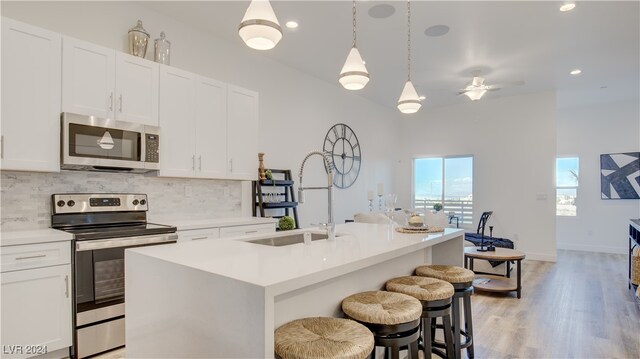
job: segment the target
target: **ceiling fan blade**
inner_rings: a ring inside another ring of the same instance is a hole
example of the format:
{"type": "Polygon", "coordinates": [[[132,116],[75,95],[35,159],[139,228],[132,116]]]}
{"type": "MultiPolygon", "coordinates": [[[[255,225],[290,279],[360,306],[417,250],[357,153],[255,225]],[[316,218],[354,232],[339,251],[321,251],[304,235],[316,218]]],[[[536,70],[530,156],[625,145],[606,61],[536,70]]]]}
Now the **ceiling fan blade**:
{"type": "Polygon", "coordinates": [[[495,87],[491,86],[488,90],[487,88],[487,91],[497,91],[502,89],[502,87],[495,87]]]}
{"type": "Polygon", "coordinates": [[[522,80],[517,81],[495,84],[489,85],[490,89],[506,88],[510,87],[521,86],[525,84],[526,83],[522,80]]]}

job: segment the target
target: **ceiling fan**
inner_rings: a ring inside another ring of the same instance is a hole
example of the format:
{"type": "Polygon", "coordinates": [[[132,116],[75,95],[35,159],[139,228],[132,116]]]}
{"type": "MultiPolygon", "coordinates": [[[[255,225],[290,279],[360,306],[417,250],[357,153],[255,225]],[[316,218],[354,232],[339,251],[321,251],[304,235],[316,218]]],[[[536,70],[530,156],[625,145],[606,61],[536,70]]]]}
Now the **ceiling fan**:
{"type": "Polygon", "coordinates": [[[524,81],[517,81],[508,83],[489,85],[485,85],[485,79],[476,75],[472,80],[470,84],[463,89],[458,92],[458,95],[464,95],[468,97],[472,101],[480,100],[484,95],[488,91],[496,91],[508,87],[519,86],[524,85],[524,81]]]}

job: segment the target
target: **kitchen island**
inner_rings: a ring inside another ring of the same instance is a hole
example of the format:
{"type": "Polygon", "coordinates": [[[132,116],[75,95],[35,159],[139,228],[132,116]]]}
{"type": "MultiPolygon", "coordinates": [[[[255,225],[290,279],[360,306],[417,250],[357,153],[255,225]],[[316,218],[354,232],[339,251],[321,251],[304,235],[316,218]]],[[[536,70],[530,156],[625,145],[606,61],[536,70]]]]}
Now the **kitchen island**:
{"type": "Polygon", "coordinates": [[[313,229],[282,232],[275,234],[189,242],[126,250],[126,357],[143,358],[254,358],[273,357],[273,332],[275,328],[294,319],[312,316],[341,316],[340,304],[343,298],[361,291],[382,289],[387,279],[411,274],[416,266],[427,263],[462,266],[464,230],[447,228],[444,233],[424,234],[400,234],[387,225],[350,223],[337,226],[336,241],[321,240],[278,247],[247,242],[261,238],[289,235],[306,231],[322,233],[313,229]]]}

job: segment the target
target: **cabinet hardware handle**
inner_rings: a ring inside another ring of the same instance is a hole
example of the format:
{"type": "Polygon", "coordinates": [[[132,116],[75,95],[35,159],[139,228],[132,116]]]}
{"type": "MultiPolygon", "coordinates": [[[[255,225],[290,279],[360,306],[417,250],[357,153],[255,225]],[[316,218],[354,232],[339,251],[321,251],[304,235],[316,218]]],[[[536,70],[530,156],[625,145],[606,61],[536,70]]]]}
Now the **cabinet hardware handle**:
{"type": "Polygon", "coordinates": [[[201,172],[202,168],[202,157],[200,154],[199,159],[199,169],[201,172]]]}
{"type": "Polygon", "coordinates": [[[65,275],[65,294],[66,298],[69,298],[69,276],[67,275],[65,275]]]}
{"type": "Polygon", "coordinates": [[[192,158],[192,170],[196,171],[195,170],[195,155],[193,155],[192,158]]]}
{"type": "Polygon", "coordinates": [[[0,136],[0,159],[3,159],[4,153],[4,135],[0,136]]]}
{"type": "Polygon", "coordinates": [[[209,237],[204,236],[206,237],[197,237],[191,239],[193,240],[197,240],[206,239],[209,237]]]}
{"type": "Polygon", "coordinates": [[[233,172],[233,159],[231,159],[229,160],[230,166],[230,172],[233,172]]]}
{"type": "Polygon", "coordinates": [[[110,93],[109,102],[109,111],[113,111],[114,100],[113,97],[113,92],[110,93]]]}
{"type": "Polygon", "coordinates": [[[48,256],[45,254],[40,254],[42,255],[37,255],[21,257],[17,257],[14,259],[18,260],[31,259],[36,258],[40,258],[48,256]]]}
{"type": "Polygon", "coordinates": [[[119,96],[119,112],[122,113],[123,109],[122,111],[123,105],[123,97],[121,93],[119,96]]]}
{"type": "Polygon", "coordinates": [[[247,231],[244,233],[248,234],[253,233],[257,233],[258,231],[259,230],[255,230],[251,231],[247,231]]]}

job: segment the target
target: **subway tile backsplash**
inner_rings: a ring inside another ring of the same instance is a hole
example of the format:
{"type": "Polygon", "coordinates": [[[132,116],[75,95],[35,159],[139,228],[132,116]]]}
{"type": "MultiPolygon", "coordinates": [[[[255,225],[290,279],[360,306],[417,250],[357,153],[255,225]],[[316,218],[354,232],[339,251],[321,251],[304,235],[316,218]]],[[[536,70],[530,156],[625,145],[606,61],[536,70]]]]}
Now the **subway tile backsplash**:
{"type": "Polygon", "coordinates": [[[235,181],[165,178],[150,177],[138,174],[86,172],[80,171],[63,171],[59,173],[46,173],[1,171],[0,223],[3,231],[37,229],[50,227],[51,205],[51,193],[113,193],[117,192],[128,193],[144,193],[148,195],[149,203],[148,220],[169,224],[171,220],[224,218],[241,216],[241,181],[235,181]],[[187,186],[191,193],[190,197],[185,196],[187,186]]]}

